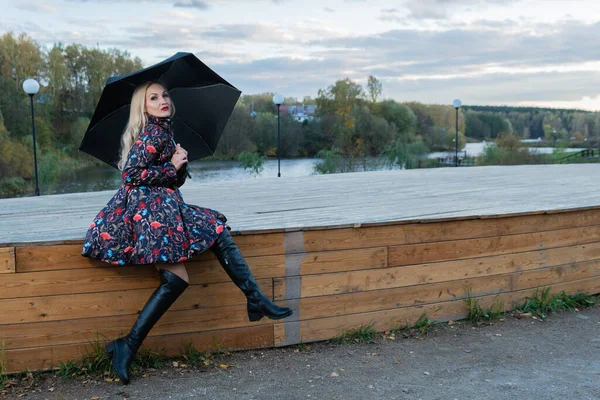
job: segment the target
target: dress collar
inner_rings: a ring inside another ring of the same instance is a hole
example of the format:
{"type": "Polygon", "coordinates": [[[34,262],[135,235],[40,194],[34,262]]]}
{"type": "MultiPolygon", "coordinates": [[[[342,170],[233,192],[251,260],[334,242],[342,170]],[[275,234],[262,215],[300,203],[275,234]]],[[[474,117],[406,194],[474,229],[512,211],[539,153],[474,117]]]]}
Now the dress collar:
{"type": "Polygon", "coordinates": [[[158,117],[151,115],[147,114],[147,123],[154,124],[160,126],[165,129],[169,130],[171,129],[172,119],[171,117],[158,117]]]}

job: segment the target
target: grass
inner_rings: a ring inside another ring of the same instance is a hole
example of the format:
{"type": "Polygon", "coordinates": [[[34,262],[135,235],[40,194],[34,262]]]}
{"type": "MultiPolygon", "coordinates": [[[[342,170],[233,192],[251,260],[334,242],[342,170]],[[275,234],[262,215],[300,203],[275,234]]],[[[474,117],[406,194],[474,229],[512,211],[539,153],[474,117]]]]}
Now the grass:
{"type": "Polygon", "coordinates": [[[71,378],[82,374],[82,368],[74,362],[68,361],[60,364],[59,368],[55,372],[55,376],[66,378],[71,378]]]}
{"type": "Polygon", "coordinates": [[[430,330],[438,325],[437,321],[432,321],[426,313],[422,313],[413,325],[407,324],[401,327],[398,323],[389,333],[389,337],[390,336],[395,338],[398,334],[402,334],[406,338],[423,336],[427,335],[430,330]]]}
{"type": "Polygon", "coordinates": [[[404,330],[406,332],[412,332],[416,331],[420,336],[426,335],[429,331],[429,330],[437,325],[437,322],[430,320],[426,313],[423,313],[417,320],[414,325],[405,327],[404,330]]]}
{"type": "Polygon", "coordinates": [[[371,322],[370,324],[354,329],[349,330],[344,332],[338,337],[332,339],[332,342],[341,344],[354,343],[365,343],[369,344],[374,342],[375,337],[377,336],[377,332],[372,327],[373,323],[371,322]]]}
{"type": "MultiPolygon", "coordinates": [[[[559,311],[575,311],[579,308],[584,308],[594,306],[597,301],[597,297],[588,294],[580,293],[568,295],[563,291],[553,294],[550,293],[551,289],[550,287],[536,289],[532,296],[525,298],[524,302],[513,309],[512,311],[518,311],[522,313],[528,313],[544,319],[550,313],[556,313],[559,311]]],[[[468,297],[465,301],[468,309],[467,320],[479,325],[484,322],[490,322],[499,318],[505,314],[503,303],[496,299],[490,308],[484,310],[481,306],[478,300],[473,298],[469,293],[468,297]]]]}
{"type": "Polygon", "coordinates": [[[568,311],[574,311],[579,308],[592,307],[598,299],[594,296],[582,293],[578,293],[573,295],[568,295],[563,291],[554,294],[550,294],[551,288],[547,287],[542,289],[538,288],[531,296],[526,298],[522,306],[518,307],[523,313],[530,313],[544,319],[550,313],[556,313],[563,310],[568,311]]]}
{"type": "Polygon", "coordinates": [[[162,367],[168,363],[169,357],[165,355],[158,352],[145,349],[143,349],[138,351],[134,362],[131,369],[135,372],[146,369],[151,368],[157,369],[162,367]]]}
{"type": "Polygon", "coordinates": [[[182,351],[182,357],[188,366],[195,367],[211,367],[216,365],[216,358],[220,356],[229,355],[229,352],[222,349],[221,345],[217,342],[215,337],[213,336],[212,350],[207,350],[203,352],[199,351],[191,342],[185,345],[182,351]]]}
{"type": "Polygon", "coordinates": [[[90,374],[99,373],[110,372],[111,368],[111,360],[106,352],[103,341],[102,343],[99,337],[94,341],[90,342],[91,351],[89,351],[87,355],[82,358],[81,363],[81,371],[90,374]]]}
{"type": "Polygon", "coordinates": [[[6,366],[5,349],[5,345],[3,340],[0,344],[1,344],[0,349],[0,389],[4,388],[8,379],[6,375],[6,366]]]}
{"type": "Polygon", "coordinates": [[[311,351],[312,349],[312,347],[301,340],[296,346],[298,352],[304,352],[311,351]]]}
{"type": "Polygon", "coordinates": [[[498,296],[492,305],[488,309],[484,310],[481,306],[478,300],[472,297],[470,291],[465,301],[467,305],[468,311],[466,319],[471,322],[476,324],[480,324],[484,322],[490,322],[499,318],[504,314],[504,304],[498,300],[498,296]]]}
{"type": "Polygon", "coordinates": [[[212,354],[209,352],[201,352],[190,342],[183,347],[182,356],[188,365],[192,367],[208,367],[214,365],[212,354]]]}

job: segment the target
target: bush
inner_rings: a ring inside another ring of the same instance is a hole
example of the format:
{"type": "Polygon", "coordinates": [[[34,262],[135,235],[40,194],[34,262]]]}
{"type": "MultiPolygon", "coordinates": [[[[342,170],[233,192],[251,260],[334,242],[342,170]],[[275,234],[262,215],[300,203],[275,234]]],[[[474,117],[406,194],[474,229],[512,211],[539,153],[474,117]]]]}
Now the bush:
{"type": "Polygon", "coordinates": [[[316,155],[323,160],[317,163],[316,163],[314,167],[315,173],[322,174],[330,174],[338,172],[341,168],[342,160],[337,150],[322,150],[316,155]]]}
{"type": "Polygon", "coordinates": [[[0,180],[0,197],[14,197],[19,196],[24,194],[28,191],[29,187],[27,183],[23,178],[19,177],[13,177],[6,179],[0,180]]]}
{"type": "Polygon", "coordinates": [[[259,175],[263,171],[264,167],[264,158],[257,153],[253,153],[244,151],[239,154],[237,158],[244,170],[251,170],[250,172],[255,175],[259,175]]]}
{"type": "Polygon", "coordinates": [[[527,148],[502,148],[495,145],[489,145],[484,148],[483,154],[480,159],[480,165],[513,165],[536,164],[541,164],[546,163],[546,157],[543,155],[530,152],[527,148]]]}

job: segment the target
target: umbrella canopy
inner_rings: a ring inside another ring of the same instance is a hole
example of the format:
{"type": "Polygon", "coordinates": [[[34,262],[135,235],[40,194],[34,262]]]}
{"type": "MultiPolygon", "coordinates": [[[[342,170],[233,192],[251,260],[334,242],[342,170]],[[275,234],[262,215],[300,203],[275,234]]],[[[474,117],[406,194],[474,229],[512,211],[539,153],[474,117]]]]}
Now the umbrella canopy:
{"type": "Polygon", "coordinates": [[[188,160],[191,161],[214,154],[218,142],[241,92],[208,67],[192,54],[180,52],[155,65],[129,74],[108,78],[92,118],[79,149],[117,168],[120,155],[121,138],[129,117],[131,98],[136,87],[148,81],[160,81],[167,89],[175,106],[176,112],[173,121],[176,140],[188,151],[188,160]]]}

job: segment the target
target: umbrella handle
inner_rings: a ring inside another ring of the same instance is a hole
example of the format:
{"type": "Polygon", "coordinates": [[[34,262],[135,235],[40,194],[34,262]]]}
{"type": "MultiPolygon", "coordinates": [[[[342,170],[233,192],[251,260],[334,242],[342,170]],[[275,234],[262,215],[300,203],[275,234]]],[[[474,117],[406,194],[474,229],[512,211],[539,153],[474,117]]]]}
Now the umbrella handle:
{"type": "MultiPolygon", "coordinates": [[[[187,177],[191,179],[192,177],[189,172],[188,168],[188,164],[186,164],[185,167],[185,172],[187,177]]],[[[172,141],[173,143],[176,147],[176,142],[173,138],[172,141]]]]}

